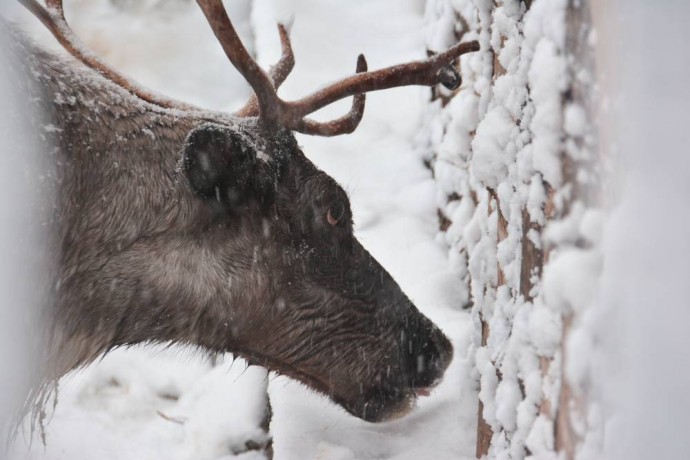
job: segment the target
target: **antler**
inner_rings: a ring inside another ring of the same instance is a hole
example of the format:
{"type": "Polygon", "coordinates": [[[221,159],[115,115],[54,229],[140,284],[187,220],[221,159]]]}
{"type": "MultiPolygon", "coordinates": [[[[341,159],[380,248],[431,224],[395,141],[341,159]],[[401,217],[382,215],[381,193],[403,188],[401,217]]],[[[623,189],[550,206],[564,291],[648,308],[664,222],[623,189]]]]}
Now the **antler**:
{"type": "MultiPolygon", "coordinates": [[[[278,29],[281,42],[281,46],[282,52],[281,57],[277,63],[269,69],[269,76],[273,82],[273,86],[277,90],[285,80],[294,67],[295,61],[291,43],[286,29],[282,24],[278,24],[278,29]]],[[[256,95],[253,95],[244,107],[235,113],[237,116],[244,117],[255,116],[259,115],[259,107],[256,95]]]]}
{"type": "MultiPolygon", "coordinates": [[[[270,129],[281,127],[307,134],[325,136],[332,136],[353,132],[361,120],[365,105],[365,93],[396,87],[414,85],[432,86],[440,83],[450,89],[457,89],[461,83],[461,78],[453,63],[462,54],[479,50],[478,41],[457,44],[446,51],[432,56],[428,60],[411,62],[369,72],[363,55],[359,55],[355,75],[343,79],[297,101],[285,101],[278,97],[277,90],[294,67],[294,57],[287,31],[282,25],[278,26],[282,50],[281,58],[268,74],[262,70],[243,45],[230,20],[221,0],[196,0],[230,61],[252,87],[255,95],[235,115],[242,117],[259,116],[270,129]],[[336,101],[354,95],[351,110],[344,116],[329,122],[319,122],[309,119],[308,115],[336,101]]],[[[165,108],[194,111],[202,110],[191,105],[157,95],[143,88],[112,69],[82,46],[65,19],[62,0],[47,0],[45,9],[35,0],[17,0],[43,23],[67,51],[86,65],[141,99],[165,108]]]]}
{"type": "MultiPolygon", "coordinates": [[[[361,120],[364,106],[364,93],[396,87],[414,85],[432,86],[440,83],[452,90],[461,85],[460,75],[452,65],[453,61],[461,55],[473,51],[480,50],[478,42],[461,43],[442,53],[433,56],[427,60],[393,66],[371,72],[365,72],[366,63],[362,55],[358,60],[358,70],[356,75],[341,80],[311,95],[297,101],[287,102],[278,97],[276,91],[279,84],[277,80],[266,74],[249,54],[239,38],[229,18],[221,0],[196,0],[230,61],[244,77],[252,87],[256,96],[256,103],[251,102],[236,114],[240,116],[258,115],[271,127],[281,126],[307,134],[330,136],[352,132],[361,120]],[[336,101],[350,96],[355,96],[352,108],[348,115],[327,123],[321,123],[304,117],[336,101]]],[[[283,57],[287,48],[292,57],[288,36],[281,33],[281,39],[283,43],[283,57]]]]}
{"type": "Polygon", "coordinates": [[[147,102],[166,108],[185,110],[201,110],[191,105],[152,93],[109,67],[101,60],[86,49],[72,31],[65,18],[62,0],[46,0],[46,9],[35,0],[17,0],[42,22],[58,41],[68,52],[87,66],[97,71],[132,94],[147,102]]]}

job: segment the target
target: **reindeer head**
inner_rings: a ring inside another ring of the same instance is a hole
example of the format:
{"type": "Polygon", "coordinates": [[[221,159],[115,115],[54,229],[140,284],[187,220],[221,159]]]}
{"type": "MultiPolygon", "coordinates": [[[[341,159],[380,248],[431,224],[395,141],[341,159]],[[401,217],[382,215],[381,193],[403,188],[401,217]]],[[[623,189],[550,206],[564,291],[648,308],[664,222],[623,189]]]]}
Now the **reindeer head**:
{"type": "MultiPolygon", "coordinates": [[[[298,148],[292,132],[329,136],[352,132],[362,118],[366,92],[405,85],[434,85],[440,83],[456,89],[461,79],[450,63],[462,53],[478,49],[477,42],[460,44],[425,61],[408,63],[368,73],[363,55],[358,58],[357,74],[292,103],[278,98],[276,91],[295,63],[286,31],[279,26],[284,55],[268,74],[261,70],[241,43],[220,0],[197,0],[230,60],[252,86],[256,96],[233,117],[222,117],[145,92],[76,45],[76,39],[68,30],[60,0],[47,0],[47,10],[33,0],[18,0],[30,9],[73,55],[146,102],[203,120],[187,134],[179,170],[193,206],[193,225],[185,232],[184,250],[177,251],[196,260],[193,269],[207,274],[189,282],[205,285],[199,290],[190,288],[177,301],[195,305],[195,342],[207,348],[234,352],[253,362],[294,378],[323,393],[357,417],[374,422],[405,414],[418,394],[425,393],[440,380],[452,357],[452,345],[439,329],[420,313],[392,278],[360,244],[353,234],[352,213],[347,194],[333,179],[315,167],[298,148]],[[305,116],[335,101],[353,95],[353,107],[347,115],[323,124],[305,116]]],[[[160,282],[158,297],[169,298],[160,282]]],[[[146,270],[156,271],[153,261],[146,270]]]]}
{"type": "Polygon", "coordinates": [[[347,194],[333,179],[313,166],[300,152],[290,132],[253,138],[256,127],[240,129],[206,123],[191,132],[184,152],[183,169],[199,200],[208,208],[207,225],[197,238],[208,240],[217,259],[222,279],[229,279],[226,293],[232,314],[231,327],[222,329],[209,341],[209,346],[234,351],[256,363],[297,379],[326,394],[356,416],[372,421],[385,419],[407,412],[417,391],[424,391],[439,381],[452,356],[452,347],[444,335],[418,311],[391,277],[358,242],[353,233],[352,216],[347,194]]]}

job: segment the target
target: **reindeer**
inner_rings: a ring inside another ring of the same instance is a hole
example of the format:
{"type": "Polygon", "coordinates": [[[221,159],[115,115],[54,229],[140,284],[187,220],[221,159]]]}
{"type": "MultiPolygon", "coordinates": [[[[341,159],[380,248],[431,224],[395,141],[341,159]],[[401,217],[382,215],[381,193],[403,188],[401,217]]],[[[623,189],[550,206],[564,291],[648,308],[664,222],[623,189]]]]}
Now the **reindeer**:
{"type": "Polygon", "coordinates": [[[54,276],[44,342],[46,357],[40,387],[118,347],[147,342],[191,344],[213,352],[230,352],[252,363],[295,379],[324,394],[354,416],[374,423],[402,416],[412,408],[417,396],[427,394],[441,379],[452,358],[452,345],[442,332],[414,306],[394,280],[355,238],[348,195],[332,178],[314,166],[299,149],[293,132],[324,136],[352,133],[362,118],[367,92],[408,85],[459,87],[461,79],[453,64],[461,54],[479,49],[477,42],[462,43],[427,59],[368,72],[365,58],[360,54],[354,74],[297,101],[282,100],[276,92],[293,67],[294,58],[286,28],[278,26],[283,55],[268,73],[262,70],[243,46],[220,0],[196,0],[228,58],[253,89],[254,97],[234,115],[205,110],[152,93],[116,72],[86,50],[68,27],[61,0],[18,0],[42,22],[75,60],[59,57],[37,48],[12,27],[4,26],[21,61],[15,70],[16,78],[31,76],[32,100],[40,100],[52,124],[42,139],[54,162],[57,210],[52,221],[54,276]],[[344,117],[320,123],[306,117],[323,106],[353,96],[352,108],[344,117]]]}

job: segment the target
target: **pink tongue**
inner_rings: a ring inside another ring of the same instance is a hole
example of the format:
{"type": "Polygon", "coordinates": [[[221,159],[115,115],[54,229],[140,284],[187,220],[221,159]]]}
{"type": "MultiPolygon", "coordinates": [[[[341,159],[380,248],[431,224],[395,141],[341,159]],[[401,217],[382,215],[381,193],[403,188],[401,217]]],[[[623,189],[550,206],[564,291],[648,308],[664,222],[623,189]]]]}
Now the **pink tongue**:
{"type": "Polygon", "coordinates": [[[422,396],[429,396],[430,394],[430,390],[428,389],[422,388],[418,388],[420,389],[416,389],[416,391],[417,395],[422,396]]]}

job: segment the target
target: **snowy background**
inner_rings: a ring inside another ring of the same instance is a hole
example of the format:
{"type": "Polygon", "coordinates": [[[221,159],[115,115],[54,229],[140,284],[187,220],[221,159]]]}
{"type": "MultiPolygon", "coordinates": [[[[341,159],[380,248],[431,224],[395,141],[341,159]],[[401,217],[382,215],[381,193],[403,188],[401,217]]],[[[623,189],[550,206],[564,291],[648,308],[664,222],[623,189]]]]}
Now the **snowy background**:
{"type": "MultiPolygon", "coordinates": [[[[475,457],[478,401],[483,403],[482,418],[490,430],[487,457],[503,459],[553,459],[559,447],[568,459],[683,459],[690,450],[690,399],[688,282],[690,278],[688,117],[690,61],[682,48],[690,39],[685,22],[690,9],[682,0],[586,2],[561,0],[326,0],[235,0],[227,2],[234,24],[265,67],[280,55],[275,21],[290,23],[297,66],[280,91],[283,98],[296,98],[353,71],[357,54],[363,51],[372,69],[425,56],[425,49],[442,50],[460,40],[479,39],[483,51],[461,58],[464,86],[455,94],[440,92],[432,102],[429,88],[404,88],[369,95],[363,123],[354,134],[331,139],[298,137],[308,157],[340,182],[352,197],[357,237],[391,273],[414,302],[452,338],[456,355],[443,383],[405,419],[383,424],[366,424],[295,382],[225,356],[212,363],[189,350],[140,347],[112,352],[97,363],[61,380],[59,400],[47,428],[47,444],[17,442],[12,459],[263,459],[251,446],[267,441],[260,426],[267,390],[274,410],[270,428],[276,459],[458,459],[475,457]],[[524,277],[525,247],[544,251],[544,266],[524,277]],[[563,431],[553,429],[565,414],[573,450],[563,449],[563,431]],[[578,22],[571,19],[591,3],[591,18],[578,22]]],[[[167,95],[210,108],[230,111],[242,105],[250,92],[223,54],[192,0],[66,0],[67,17],[87,45],[128,76],[167,95]]],[[[7,10],[46,46],[58,49],[37,21],[15,7],[7,10]]],[[[324,119],[347,111],[348,100],[322,110],[324,119]]],[[[3,241],[18,231],[7,226],[3,241]]]]}

